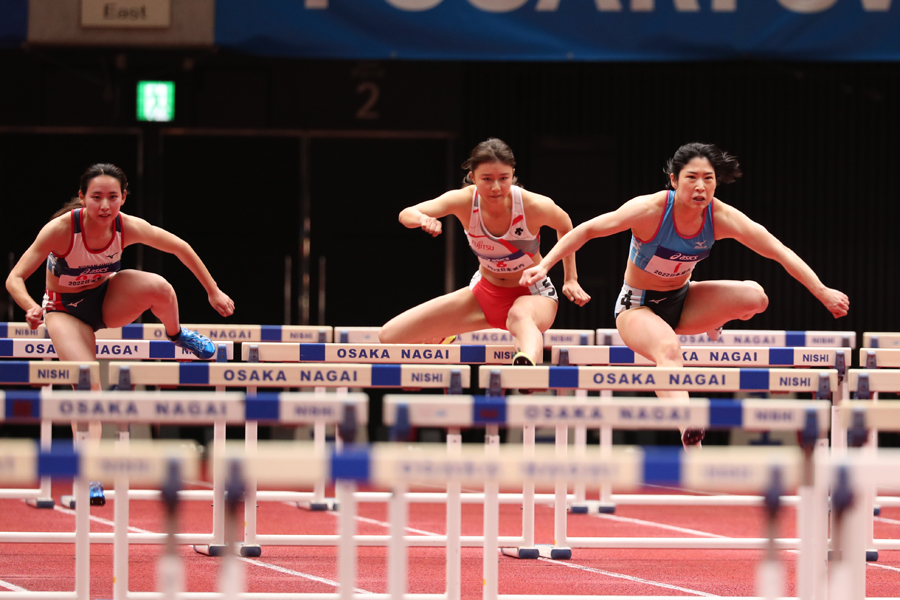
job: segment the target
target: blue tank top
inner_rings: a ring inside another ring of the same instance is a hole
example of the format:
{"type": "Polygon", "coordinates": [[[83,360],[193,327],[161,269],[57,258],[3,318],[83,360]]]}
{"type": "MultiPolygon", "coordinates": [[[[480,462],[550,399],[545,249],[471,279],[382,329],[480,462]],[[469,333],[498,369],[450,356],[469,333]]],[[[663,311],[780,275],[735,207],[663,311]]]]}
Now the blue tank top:
{"type": "Polygon", "coordinates": [[[709,204],[704,215],[703,225],[696,236],[689,238],[684,237],[676,231],[673,214],[674,190],[668,192],[665,210],[655,234],[650,240],[642,241],[632,235],[629,258],[636,266],[649,273],[665,278],[681,277],[692,272],[697,263],[708,256],[715,239],[713,219],[713,202],[709,204]]]}

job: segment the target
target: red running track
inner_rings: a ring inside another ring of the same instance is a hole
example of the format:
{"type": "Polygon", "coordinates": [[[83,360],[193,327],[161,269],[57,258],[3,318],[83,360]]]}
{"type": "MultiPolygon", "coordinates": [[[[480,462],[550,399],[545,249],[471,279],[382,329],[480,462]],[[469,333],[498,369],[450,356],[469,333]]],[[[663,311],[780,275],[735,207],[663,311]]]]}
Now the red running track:
{"type": "MultiPolygon", "coordinates": [[[[679,596],[755,596],[756,568],[762,552],[741,550],[573,550],[573,560],[520,560],[499,555],[500,594],[679,596]]],[[[704,537],[763,537],[763,514],[760,509],[739,507],[622,506],[612,515],[568,515],[569,536],[704,537]]],[[[243,559],[248,592],[332,593],[336,591],[337,567],[335,547],[265,547],[260,559],[243,559]]],[[[0,544],[0,590],[69,591],[74,590],[74,546],[70,544],[0,544]]],[[[260,534],[337,534],[337,513],[310,512],[282,502],[261,502],[257,529],[260,534]]],[[[52,510],[35,509],[18,500],[0,500],[0,531],[74,531],[74,512],[58,507],[52,510]]],[[[440,548],[409,548],[409,593],[442,593],[445,588],[445,552],[440,548]]],[[[879,561],[867,567],[867,595],[874,598],[900,595],[900,552],[880,552],[879,561]]],[[[129,590],[156,591],[156,568],[162,547],[151,545],[132,545],[130,551],[129,590]]],[[[386,548],[362,547],[358,549],[358,587],[361,592],[386,593],[386,548]]],[[[220,559],[197,554],[189,547],[178,548],[184,559],[187,591],[215,591],[220,559]]],[[[94,544],[91,555],[91,599],[112,598],[113,565],[112,544],[94,544]]],[[[408,526],[412,534],[445,534],[445,507],[437,504],[411,504],[408,526]]],[[[475,600],[482,597],[482,553],[480,548],[462,549],[462,598],[475,600]]],[[[133,531],[163,532],[164,528],[161,502],[131,501],[130,522],[133,531]]],[[[181,531],[203,533],[211,531],[212,509],[208,501],[183,502],[179,515],[181,531]]],[[[358,534],[387,534],[387,505],[380,503],[359,504],[358,534]]],[[[884,508],[875,525],[875,538],[900,538],[900,508],[884,508]]],[[[521,535],[521,509],[514,505],[500,505],[500,535],[521,535]]],[[[483,515],[481,505],[463,505],[462,535],[480,535],[483,515]]],[[[536,542],[552,543],[552,507],[536,507],[536,542]]],[[[91,510],[92,531],[112,531],[113,501],[91,510]]],[[[780,519],[779,537],[795,537],[795,511],[786,507],[780,519]]],[[[795,596],[793,552],[780,553],[788,574],[787,596],[795,596]]],[[[71,484],[54,485],[54,498],[71,491],[71,484]]]]}

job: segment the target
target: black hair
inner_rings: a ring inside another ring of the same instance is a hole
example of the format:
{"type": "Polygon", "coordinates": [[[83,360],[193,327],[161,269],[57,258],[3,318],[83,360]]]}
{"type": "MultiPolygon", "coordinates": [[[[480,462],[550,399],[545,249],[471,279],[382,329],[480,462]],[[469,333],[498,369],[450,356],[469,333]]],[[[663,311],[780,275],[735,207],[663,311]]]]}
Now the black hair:
{"type": "MultiPolygon", "coordinates": [[[[89,185],[94,178],[105,175],[112,177],[119,181],[122,194],[126,194],[128,190],[128,180],[123,170],[113,164],[105,163],[97,163],[89,167],[82,175],[80,179],[79,190],[80,194],[85,195],[89,185]]],[[[72,210],[81,206],[80,197],[76,196],[70,200],[61,208],[54,213],[53,218],[66,214],[72,210]]]]}
{"type": "MultiPolygon", "coordinates": [[[[514,155],[510,147],[504,142],[497,138],[489,138],[476,146],[472,151],[469,158],[462,163],[461,167],[466,171],[466,175],[463,181],[463,185],[469,185],[473,183],[468,174],[474,171],[478,166],[485,163],[496,162],[508,165],[514,168],[516,164],[514,155]]],[[[517,177],[513,176],[513,185],[518,183],[517,177]]]]}
{"type": "Polygon", "coordinates": [[[743,175],[736,157],[723,151],[713,144],[693,142],[681,146],[667,163],[664,173],[666,174],[667,188],[673,189],[670,176],[674,174],[676,181],[680,172],[693,158],[700,157],[708,159],[715,172],[717,183],[722,184],[732,183],[743,175]]]}

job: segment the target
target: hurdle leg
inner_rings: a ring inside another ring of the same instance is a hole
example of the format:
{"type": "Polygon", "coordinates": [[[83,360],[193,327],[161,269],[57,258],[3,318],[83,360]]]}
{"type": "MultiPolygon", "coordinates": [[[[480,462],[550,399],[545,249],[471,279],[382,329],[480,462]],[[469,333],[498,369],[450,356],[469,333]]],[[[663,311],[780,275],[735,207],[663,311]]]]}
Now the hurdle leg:
{"type": "Polygon", "coordinates": [[[407,549],[405,541],[405,532],[408,512],[407,487],[403,482],[394,485],[389,507],[390,538],[388,552],[388,594],[391,600],[403,600],[407,587],[407,549]]]}
{"type": "MultiPolygon", "coordinates": [[[[448,482],[447,493],[446,520],[447,536],[446,559],[446,576],[447,600],[461,600],[461,483],[457,478],[448,482]]],[[[452,427],[448,432],[447,438],[448,454],[457,456],[461,454],[462,447],[460,430],[452,427]]]]}
{"type": "MultiPolygon", "coordinates": [[[[225,481],[226,473],[222,471],[225,461],[213,461],[213,516],[212,533],[213,543],[208,545],[194,545],[194,550],[199,553],[211,556],[220,556],[225,550],[225,502],[226,498],[225,489],[225,481]]],[[[214,427],[213,451],[215,456],[223,456],[225,452],[226,433],[225,422],[216,420],[214,427]]]]}
{"type": "MultiPolygon", "coordinates": [[[[522,528],[523,545],[515,548],[501,548],[502,554],[516,558],[535,559],[541,555],[535,544],[535,535],[534,531],[535,519],[535,485],[531,481],[523,483],[522,528]]],[[[525,456],[533,457],[535,448],[535,425],[524,425],[523,430],[523,452],[525,456]]]]}
{"type": "MultiPolygon", "coordinates": [[[[52,481],[48,475],[40,478],[40,484],[36,498],[27,498],[26,503],[30,506],[37,508],[53,508],[55,505],[52,495],[51,487],[52,481]]],[[[52,444],[52,422],[46,419],[42,419],[40,426],[40,446],[43,451],[50,451],[52,444]]]]}
{"type": "MultiPolygon", "coordinates": [[[[567,546],[567,497],[568,485],[565,480],[556,481],[555,488],[554,515],[554,541],[552,546],[539,545],[540,553],[542,557],[560,560],[570,559],[572,554],[571,548],[567,546]]],[[[555,446],[557,457],[564,458],[568,453],[568,425],[556,425],[555,446]]]]}
{"type": "MultiPolygon", "coordinates": [[[[499,544],[499,483],[495,480],[485,481],[484,488],[485,496],[483,514],[483,591],[482,600],[499,600],[498,580],[499,576],[499,562],[498,558],[499,544]]],[[[488,442],[486,452],[492,452],[492,444],[488,442]]],[[[489,430],[497,431],[497,426],[488,426],[489,430]]],[[[493,445],[494,450],[499,450],[499,438],[498,443],[493,445]]],[[[486,438],[498,437],[489,434],[486,438]]]]}
{"type": "Polygon", "coordinates": [[[828,519],[829,485],[826,467],[829,453],[827,449],[817,447],[811,455],[804,456],[803,470],[803,479],[798,487],[799,499],[796,514],[799,551],[796,567],[796,582],[799,600],[816,600],[826,597],[825,582],[827,582],[828,564],[828,519]]]}
{"type": "Polygon", "coordinates": [[[83,477],[76,477],[73,482],[73,489],[75,504],[75,592],[77,600],[90,600],[90,516],[89,481],[83,477]]]}
{"type": "MultiPolygon", "coordinates": [[[[121,473],[115,477],[114,485],[115,495],[114,504],[113,577],[113,600],[124,600],[128,597],[129,555],[128,533],[129,519],[129,481],[127,475],[121,473]]],[[[115,445],[117,450],[126,451],[130,442],[130,434],[127,424],[120,424],[115,445]]]]}
{"type": "Polygon", "coordinates": [[[339,527],[338,568],[339,596],[340,600],[353,600],[357,579],[357,552],[356,527],[357,505],[355,495],[355,486],[352,481],[338,480],[335,484],[337,500],[341,506],[338,519],[339,527]]]}
{"type": "MultiPolygon", "coordinates": [[[[257,483],[255,475],[245,474],[244,528],[244,543],[239,545],[239,552],[241,556],[250,557],[261,557],[261,547],[257,541],[257,483]]],[[[257,449],[258,435],[258,421],[246,421],[245,426],[245,452],[251,456],[257,449]]]]}

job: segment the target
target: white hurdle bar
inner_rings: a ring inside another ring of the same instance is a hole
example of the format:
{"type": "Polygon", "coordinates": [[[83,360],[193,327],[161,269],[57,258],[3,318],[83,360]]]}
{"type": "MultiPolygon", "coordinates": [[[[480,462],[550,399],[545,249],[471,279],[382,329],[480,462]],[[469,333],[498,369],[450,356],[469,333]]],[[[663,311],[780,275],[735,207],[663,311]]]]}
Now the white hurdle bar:
{"type": "Polygon", "coordinates": [[[900,332],[863,332],[863,348],[900,348],[900,332]]]}
{"type": "MultiPolygon", "coordinates": [[[[166,340],[110,340],[98,339],[96,345],[96,355],[99,360],[162,360],[195,361],[202,360],[185,348],[176,346],[173,342],[166,340]]],[[[58,354],[50,339],[16,338],[0,338],[0,358],[33,359],[58,359],[58,354]]],[[[234,341],[216,342],[217,355],[207,360],[229,361],[234,359],[234,341]]]]}
{"type": "MultiPolygon", "coordinates": [[[[76,362],[46,361],[0,361],[0,386],[23,385],[51,389],[52,385],[70,384],[79,389],[90,389],[93,382],[101,382],[99,362],[80,363],[76,362]]],[[[32,489],[0,489],[0,498],[12,498],[25,500],[29,504],[38,508],[52,508],[55,504],[51,494],[51,478],[41,478],[40,487],[32,489]]],[[[0,412],[0,421],[21,417],[29,417],[30,403],[19,401],[36,396],[37,392],[13,391],[0,392],[0,412]]],[[[52,445],[52,424],[47,422],[40,425],[40,442],[42,450],[49,450],[52,445]]]]}
{"type": "MultiPolygon", "coordinates": [[[[99,481],[108,485],[131,481],[139,484],[163,486],[170,472],[170,465],[177,462],[178,470],[184,479],[196,479],[200,472],[199,456],[189,448],[177,443],[142,442],[129,447],[123,447],[118,443],[104,443],[97,449],[86,448],[76,453],[71,447],[60,447],[47,450],[40,449],[33,440],[0,440],[0,480],[5,484],[25,483],[49,477],[72,478],[76,498],[75,519],[75,531],[63,534],[45,533],[44,537],[54,536],[53,543],[75,543],[75,588],[73,592],[31,591],[0,591],[0,600],[90,600],[90,522],[89,481],[99,481]]],[[[128,535],[127,511],[123,526],[117,522],[113,533],[104,535],[114,537],[119,546],[113,561],[125,564],[124,574],[125,580],[114,582],[114,594],[123,584],[127,587],[127,544],[122,547],[121,540],[128,535]]],[[[24,536],[42,535],[37,533],[20,533],[24,536]]]]}
{"type": "MultiPolygon", "coordinates": [[[[500,329],[487,329],[458,334],[453,344],[476,345],[515,345],[515,339],[508,331],[500,329]]],[[[577,345],[594,345],[594,330],[556,329],[550,329],[543,333],[544,347],[549,348],[556,344],[577,345]]],[[[334,329],[334,342],[339,343],[364,344],[372,344],[379,343],[378,335],[380,327],[336,327],[334,329]]]]}
{"type": "MultiPolygon", "coordinates": [[[[852,360],[852,350],[847,348],[740,346],[716,346],[688,346],[681,348],[685,366],[778,367],[797,367],[834,368],[838,373],[839,390],[833,396],[835,413],[840,410],[838,402],[849,398],[849,392],[844,378],[852,360]]],[[[551,363],[555,365],[568,366],[584,365],[611,366],[654,365],[652,361],[636,353],[626,346],[557,346],[552,349],[551,363]]],[[[610,490],[601,488],[600,508],[605,511],[612,510],[614,506],[610,498],[610,490]]],[[[585,490],[579,486],[574,490],[578,504],[572,507],[575,511],[586,510],[585,490]]],[[[576,447],[586,443],[586,429],[581,425],[576,425],[574,431],[576,447]]],[[[609,447],[612,443],[612,430],[606,426],[599,431],[601,445],[609,447]]],[[[832,444],[841,444],[846,432],[832,429],[832,444]]],[[[608,390],[600,393],[612,395],[608,390]]],[[[836,421],[836,413],[832,418],[836,421]]]]}
{"type": "Polygon", "coordinates": [[[463,345],[449,344],[445,345],[425,344],[414,345],[365,343],[330,343],[326,344],[310,343],[291,344],[281,343],[254,343],[242,345],[241,354],[243,362],[312,362],[402,364],[510,364],[515,353],[515,346],[507,345],[463,345]]]}
{"type": "MultiPolygon", "coordinates": [[[[679,336],[679,340],[682,345],[761,346],[790,347],[843,347],[856,348],[856,331],[803,331],[781,330],[740,330],[724,329],[719,341],[714,341],[705,334],[679,336]]],[[[596,329],[596,345],[617,346],[625,345],[617,330],[609,328],[596,329]]]]}
{"type": "MultiPolygon", "coordinates": [[[[328,326],[257,325],[182,324],[187,328],[209,337],[214,343],[231,341],[239,343],[248,342],[332,342],[333,328],[328,326]]],[[[167,340],[163,324],[145,324],[137,323],[118,328],[97,330],[96,339],[143,340],[167,340]]],[[[27,323],[17,322],[0,323],[0,338],[40,338],[49,339],[45,325],[41,324],[33,331],[27,323]]]]}

